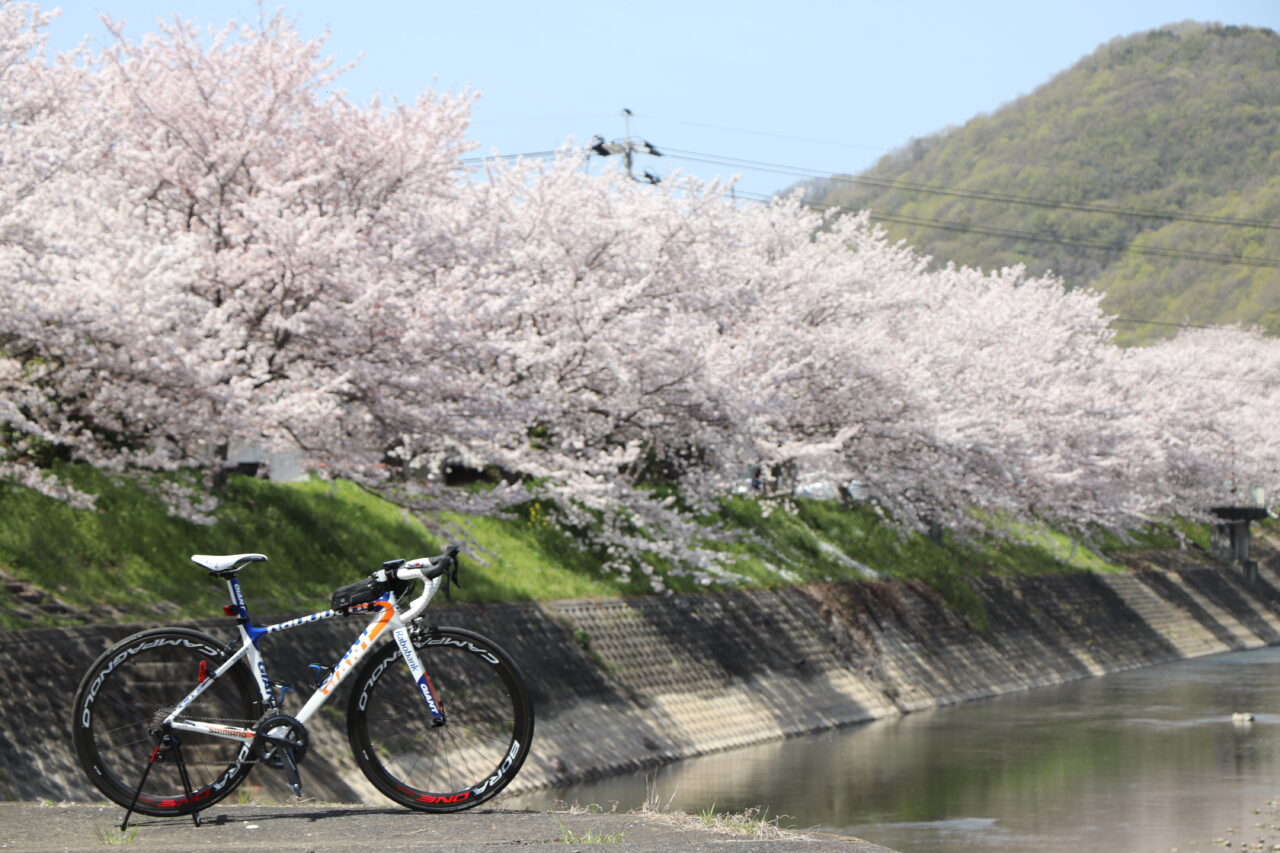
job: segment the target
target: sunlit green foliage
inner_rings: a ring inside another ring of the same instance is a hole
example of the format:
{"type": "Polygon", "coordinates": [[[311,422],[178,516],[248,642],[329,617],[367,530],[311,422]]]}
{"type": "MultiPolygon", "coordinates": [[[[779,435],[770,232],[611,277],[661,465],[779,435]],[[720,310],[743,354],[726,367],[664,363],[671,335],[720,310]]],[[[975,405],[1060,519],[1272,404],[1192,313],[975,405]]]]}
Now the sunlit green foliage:
{"type": "MultiPolygon", "coordinates": [[[[928,138],[916,140],[879,161],[867,174],[900,181],[1114,207],[1280,222],[1280,54],[1280,35],[1264,29],[1186,23],[1111,42],[1025,97],[928,138]]],[[[1034,275],[1052,271],[1074,286],[1092,286],[1108,294],[1103,307],[1123,318],[1177,322],[1246,322],[1280,333],[1280,281],[1275,268],[1149,256],[1117,250],[1132,246],[1177,249],[1256,258],[1280,259],[1280,230],[1103,214],[1051,206],[1033,206],[834,182],[819,182],[809,197],[828,203],[914,217],[949,220],[973,226],[1034,232],[1051,240],[1087,241],[1117,248],[1106,251],[1019,238],[887,223],[888,231],[936,259],[989,269],[1024,263],[1034,275]]],[[[1170,326],[1116,324],[1121,342],[1138,342],[1169,334],[1170,326]]]]}
{"type": "MultiPolygon", "coordinates": [[[[461,588],[453,593],[461,601],[542,600],[639,594],[650,590],[642,569],[628,582],[600,569],[600,556],[582,548],[573,533],[555,526],[546,507],[534,500],[501,517],[444,515],[428,519],[437,536],[402,509],[347,482],[278,483],[233,476],[225,488],[214,526],[199,526],[168,515],[162,502],[127,478],[113,477],[84,466],[63,469],[77,487],[98,496],[96,510],[78,510],[17,485],[0,486],[0,571],[48,593],[100,621],[149,621],[217,616],[225,594],[222,585],[188,560],[190,554],[266,553],[270,562],[248,566],[241,578],[252,607],[260,617],[298,614],[326,608],[333,589],[365,576],[386,559],[437,554],[444,539],[466,542],[461,588]]],[[[974,575],[1118,570],[1106,552],[1136,544],[1104,539],[1096,551],[1048,529],[1008,528],[1010,538],[963,542],[908,534],[888,524],[872,506],[849,507],[833,501],[732,498],[724,499],[717,517],[705,520],[731,530],[737,540],[729,545],[742,585],[772,587],[795,583],[873,579],[918,580],[937,590],[948,603],[980,622],[964,579],[974,575]]],[[[13,592],[0,585],[0,629],[59,624],[69,618],[19,607],[13,592]]],[[[675,564],[654,558],[648,566],[675,592],[705,590],[675,564]]],[[[1136,547],[1174,547],[1177,541],[1161,532],[1136,547]]],[[[1203,540],[1203,532],[1189,526],[1187,534],[1203,540]]]]}

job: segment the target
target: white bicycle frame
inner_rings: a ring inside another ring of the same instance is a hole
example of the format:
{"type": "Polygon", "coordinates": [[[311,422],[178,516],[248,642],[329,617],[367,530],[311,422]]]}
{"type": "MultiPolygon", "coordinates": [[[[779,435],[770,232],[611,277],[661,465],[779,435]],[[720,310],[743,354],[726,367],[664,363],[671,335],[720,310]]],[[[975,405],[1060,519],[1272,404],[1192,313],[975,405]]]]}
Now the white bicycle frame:
{"type": "Polygon", "coordinates": [[[240,648],[211,674],[202,673],[196,687],[183,698],[162,723],[175,731],[194,732],[249,743],[257,736],[254,730],[215,722],[180,719],[180,715],[211,685],[247,656],[265,708],[276,709],[280,705],[257,644],[262,637],[311,623],[366,610],[378,613],[294,717],[303,725],[324,704],[374,645],[376,640],[389,629],[416,683],[428,710],[437,724],[444,720],[444,715],[423,665],[413,646],[407,626],[423,611],[443,583],[449,583],[449,573],[428,580],[421,570],[434,566],[430,559],[422,558],[404,563],[393,572],[399,580],[424,580],[425,589],[402,613],[393,593],[387,593],[375,601],[354,606],[343,611],[327,610],[265,627],[253,626],[236,574],[225,577],[232,604],[225,610],[236,617],[241,640],[240,648]]]}

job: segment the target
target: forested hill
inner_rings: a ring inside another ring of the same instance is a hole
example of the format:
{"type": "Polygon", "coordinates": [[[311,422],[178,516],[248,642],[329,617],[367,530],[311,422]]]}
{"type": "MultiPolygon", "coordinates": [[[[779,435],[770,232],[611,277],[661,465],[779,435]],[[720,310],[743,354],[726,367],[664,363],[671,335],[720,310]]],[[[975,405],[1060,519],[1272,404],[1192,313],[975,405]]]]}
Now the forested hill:
{"type": "MultiPolygon", "coordinates": [[[[1280,36],[1268,29],[1185,23],[1112,41],[1028,95],[963,125],[914,142],[886,156],[863,175],[818,181],[806,186],[809,201],[870,210],[896,239],[904,239],[936,259],[989,269],[1024,263],[1032,273],[1055,272],[1075,286],[1092,286],[1107,293],[1105,308],[1120,317],[1171,322],[1247,322],[1280,334],[1280,36]],[[1104,214],[1081,206],[1169,214],[1173,217],[1104,214]],[[1186,253],[1244,257],[1250,265],[1185,257],[1186,253]]],[[[1125,343],[1167,334],[1172,327],[1127,323],[1115,326],[1125,343]]]]}

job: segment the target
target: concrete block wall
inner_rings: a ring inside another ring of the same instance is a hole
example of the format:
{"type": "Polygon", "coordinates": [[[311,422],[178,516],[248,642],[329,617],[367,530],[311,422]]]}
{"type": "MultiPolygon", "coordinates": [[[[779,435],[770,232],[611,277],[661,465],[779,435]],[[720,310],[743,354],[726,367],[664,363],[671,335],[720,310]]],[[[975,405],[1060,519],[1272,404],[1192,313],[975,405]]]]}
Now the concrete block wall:
{"type": "MultiPolygon", "coordinates": [[[[1280,554],[1260,547],[1260,579],[1250,586],[1232,571],[1212,564],[1110,575],[1089,574],[981,579],[972,586],[988,617],[981,631],[947,608],[931,590],[910,583],[862,582],[697,595],[442,607],[434,611],[435,623],[476,629],[504,645],[523,668],[538,712],[533,753],[511,789],[516,791],[649,766],[679,758],[1098,674],[1280,641],[1280,554]]],[[[75,766],[68,743],[69,703],[82,672],[101,650],[139,626],[99,627],[0,633],[0,799],[98,800],[75,766]]],[[[341,714],[320,714],[309,725],[313,746],[302,769],[308,794],[322,800],[379,802],[350,759],[341,714]]],[[[359,626],[336,619],[271,637],[264,646],[275,676],[294,682],[306,696],[307,663],[336,661],[359,626]]],[[[284,791],[274,774],[256,771],[250,779],[267,798],[284,791]]],[[[218,636],[231,637],[227,619],[194,625],[218,636]]]]}

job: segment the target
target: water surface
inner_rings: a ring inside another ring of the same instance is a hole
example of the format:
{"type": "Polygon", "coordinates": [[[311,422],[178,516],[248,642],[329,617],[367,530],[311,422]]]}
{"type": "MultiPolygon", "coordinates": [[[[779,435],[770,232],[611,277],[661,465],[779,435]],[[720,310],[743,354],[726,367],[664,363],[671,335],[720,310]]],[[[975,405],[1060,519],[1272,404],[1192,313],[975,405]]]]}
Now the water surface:
{"type": "Polygon", "coordinates": [[[966,851],[1185,851],[1251,847],[1280,845],[1280,813],[1271,801],[1280,799],[1280,646],[1164,665],[879,721],[842,730],[692,759],[651,771],[523,797],[520,804],[543,807],[557,800],[637,808],[651,789],[671,808],[694,813],[712,805],[721,812],[764,806],[770,815],[786,815],[783,824],[855,835],[907,853],[966,851]],[[1232,721],[1235,713],[1254,713],[1252,724],[1232,721]]]}

